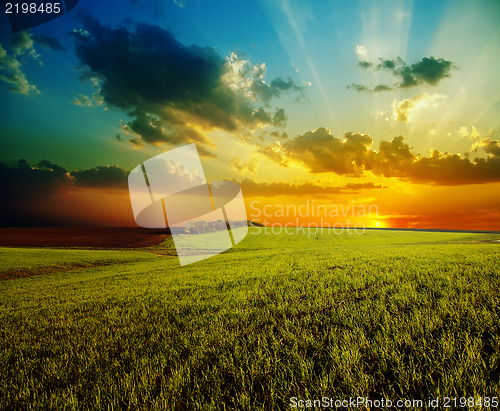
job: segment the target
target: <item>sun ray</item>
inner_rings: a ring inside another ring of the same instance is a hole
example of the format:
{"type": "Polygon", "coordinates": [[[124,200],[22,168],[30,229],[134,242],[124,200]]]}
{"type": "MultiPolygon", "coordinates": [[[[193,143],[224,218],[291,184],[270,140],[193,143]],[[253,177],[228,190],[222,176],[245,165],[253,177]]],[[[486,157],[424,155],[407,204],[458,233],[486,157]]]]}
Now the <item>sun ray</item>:
{"type": "Polygon", "coordinates": [[[330,115],[335,130],[338,129],[338,121],[335,113],[331,105],[330,100],[325,90],[325,88],[316,68],[316,66],[311,57],[302,34],[299,29],[288,0],[281,0],[281,7],[293,32],[307,63],[308,67],[319,90],[330,115]]]}

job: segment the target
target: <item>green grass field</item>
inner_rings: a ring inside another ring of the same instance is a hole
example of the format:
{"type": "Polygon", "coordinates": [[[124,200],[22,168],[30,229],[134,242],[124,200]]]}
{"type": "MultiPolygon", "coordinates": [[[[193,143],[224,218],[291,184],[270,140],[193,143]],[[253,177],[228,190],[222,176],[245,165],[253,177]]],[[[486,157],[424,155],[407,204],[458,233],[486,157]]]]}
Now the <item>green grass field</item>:
{"type": "Polygon", "coordinates": [[[366,231],[364,235],[305,234],[277,235],[251,227],[249,235],[235,249],[183,268],[173,255],[171,239],[153,248],[122,251],[1,248],[0,255],[0,409],[95,409],[258,410],[289,409],[291,396],[300,399],[364,397],[375,399],[425,399],[438,396],[500,397],[500,235],[387,231],[366,231]]]}

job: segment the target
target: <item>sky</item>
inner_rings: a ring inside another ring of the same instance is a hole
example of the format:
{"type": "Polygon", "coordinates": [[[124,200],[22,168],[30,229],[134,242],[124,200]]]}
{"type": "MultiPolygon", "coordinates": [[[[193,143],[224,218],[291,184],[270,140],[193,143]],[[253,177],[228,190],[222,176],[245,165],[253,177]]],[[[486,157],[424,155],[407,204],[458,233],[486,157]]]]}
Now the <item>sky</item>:
{"type": "Polygon", "coordinates": [[[0,185],[3,195],[0,217],[1,226],[69,226],[76,225],[135,226],[127,185],[128,173],[144,161],[167,150],[195,142],[208,181],[228,180],[240,183],[249,218],[267,225],[322,226],[347,226],[479,230],[500,230],[500,82],[497,75],[500,58],[500,4],[497,0],[475,1],[313,1],[273,0],[269,1],[135,0],[107,1],[82,0],[68,13],[36,27],[14,33],[6,14],[0,16],[0,185]]]}

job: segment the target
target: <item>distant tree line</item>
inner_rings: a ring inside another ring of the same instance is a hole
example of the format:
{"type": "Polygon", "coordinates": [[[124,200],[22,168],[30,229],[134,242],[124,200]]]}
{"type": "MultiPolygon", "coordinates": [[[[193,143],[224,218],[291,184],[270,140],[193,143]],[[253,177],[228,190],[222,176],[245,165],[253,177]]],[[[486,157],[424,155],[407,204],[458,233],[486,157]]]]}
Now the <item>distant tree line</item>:
{"type": "MultiPolygon", "coordinates": [[[[184,229],[185,233],[190,234],[195,234],[208,233],[226,230],[229,228],[225,221],[221,220],[213,221],[207,221],[202,220],[198,221],[192,221],[186,224],[184,229]]],[[[247,220],[228,220],[230,227],[234,228],[238,228],[246,226],[249,224],[247,220]]]]}

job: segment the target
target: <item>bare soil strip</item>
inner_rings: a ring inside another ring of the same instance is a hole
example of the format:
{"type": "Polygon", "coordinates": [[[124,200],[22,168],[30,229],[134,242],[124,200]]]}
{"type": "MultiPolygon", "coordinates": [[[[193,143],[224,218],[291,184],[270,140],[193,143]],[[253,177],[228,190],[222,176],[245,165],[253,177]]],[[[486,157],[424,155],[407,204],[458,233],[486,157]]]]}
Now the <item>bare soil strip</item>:
{"type": "Polygon", "coordinates": [[[126,248],[149,247],[156,246],[166,239],[170,234],[168,230],[150,229],[135,227],[128,228],[102,227],[24,227],[22,228],[0,228],[0,246],[20,246],[43,247],[78,247],[101,248],[126,248]]]}
{"type": "Polygon", "coordinates": [[[69,265],[46,266],[40,267],[35,267],[25,268],[11,269],[0,271],[0,280],[10,280],[35,276],[43,275],[47,275],[60,272],[74,271],[86,268],[110,265],[114,263],[93,264],[91,263],[86,264],[84,263],[76,263],[69,265]]]}

